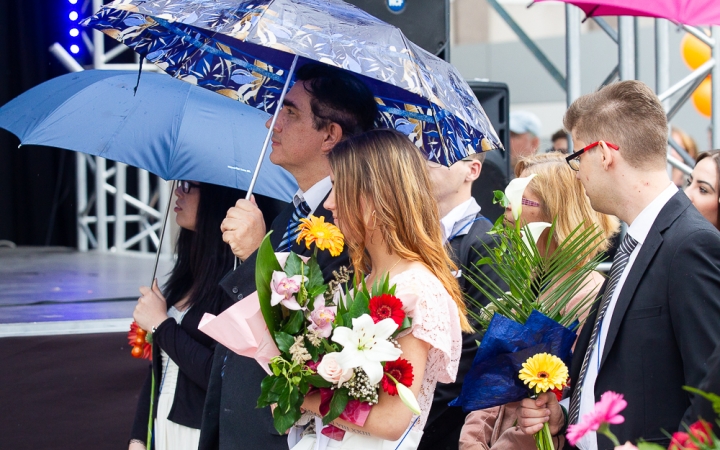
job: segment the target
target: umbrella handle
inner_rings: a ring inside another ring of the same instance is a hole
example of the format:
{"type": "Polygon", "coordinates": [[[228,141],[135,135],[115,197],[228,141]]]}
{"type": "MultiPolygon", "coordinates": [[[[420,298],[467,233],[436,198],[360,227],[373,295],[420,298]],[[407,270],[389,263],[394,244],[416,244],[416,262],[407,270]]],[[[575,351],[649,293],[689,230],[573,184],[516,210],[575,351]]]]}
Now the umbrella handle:
{"type": "MultiPolygon", "coordinates": [[[[283,104],[285,96],[289,88],[291,80],[294,74],[299,55],[296,54],[287,75],[285,83],[272,118],[271,123],[262,148],[250,183],[246,194],[245,199],[248,200],[251,198],[253,190],[269,144],[276,121],[283,104]]],[[[234,270],[237,269],[239,262],[239,258],[235,257],[234,262],[234,270]]]]}
{"type": "Polygon", "coordinates": [[[157,249],[156,254],[152,278],[150,283],[151,289],[153,285],[156,277],[162,245],[163,240],[167,224],[167,220],[169,215],[169,211],[171,203],[172,193],[175,189],[176,185],[176,180],[173,180],[171,187],[171,194],[167,204],[163,221],[163,225],[161,229],[161,232],[157,249]]]}

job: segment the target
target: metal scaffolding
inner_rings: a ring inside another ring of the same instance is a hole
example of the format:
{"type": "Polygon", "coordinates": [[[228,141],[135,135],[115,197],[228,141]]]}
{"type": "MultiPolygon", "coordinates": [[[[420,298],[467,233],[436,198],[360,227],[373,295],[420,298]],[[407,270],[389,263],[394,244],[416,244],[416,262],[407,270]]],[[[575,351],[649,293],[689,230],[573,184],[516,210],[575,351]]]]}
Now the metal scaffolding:
{"type": "MultiPolygon", "coordinates": [[[[720,45],[715,44],[720,37],[720,26],[712,26],[710,37],[698,28],[685,25],[680,25],[684,30],[698,38],[712,49],[712,58],[683,79],[670,86],[669,43],[669,29],[671,22],[664,19],[655,19],[655,68],[656,82],[655,91],[663,104],[670,122],[700,84],[708,75],[712,75],[712,114],[711,123],[713,148],[720,148],[720,81],[720,66],[715,62],[720,61],[720,45]]],[[[538,61],[558,83],[565,92],[568,107],[580,94],[580,29],[582,10],[570,4],[565,5],[566,41],[565,77],[524,31],[497,0],[487,0],[489,4],[501,17],[538,61]]],[[[618,47],[618,63],[605,79],[603,85],[611,83],[618,78],[622,80],[637,79],[638,53],[638,21],[636,17],[622,16],[618,18],[617,31],[599,16],[591,18],[608,36],[618,47]]],[[[668,157],[669,164],[689,173],[694,162],[687,153],[669,136],[669,146],[675,149],[681,156],[684,161],[679,161],[672,157],[668,157]]]]}
{"type": "MultiPolygon", "coordinates": [[[[165,207],[171,200],[172,193],[168,182],[141,169],[78,152],[76,156],[77,224],[78,250],[85,251],[92,249],[103,252],[128,252],[155,253],[160,243],[159,236],[165,207]],[[136,196],[129,195],[128,177],[137,179],[136,196]]],[[[118,43],[106,49],[106,40],[103,33],[92,29],[91,39],[83,29],[83,41],[87,49],[92,55],[93,64],[91,68],[106,70],[140,70],[139,57],[127,47],[118,43]],[[131,64],[111,63],[124,52],[132,52],[136,62],[131,64]]],[[[58,44],[54,44],[50,51],[71,71],[85,70],[79,63],[58,44]]],[[[94,0],[83,5],[83,14],[93,13],[103,7],[103,0],[94,0]]],[[[172,257],[171,239],[163,239],[161,254],[172,257]]],[[[142,70],[158,70],[153,64],[146,64],[142,70]]]]}

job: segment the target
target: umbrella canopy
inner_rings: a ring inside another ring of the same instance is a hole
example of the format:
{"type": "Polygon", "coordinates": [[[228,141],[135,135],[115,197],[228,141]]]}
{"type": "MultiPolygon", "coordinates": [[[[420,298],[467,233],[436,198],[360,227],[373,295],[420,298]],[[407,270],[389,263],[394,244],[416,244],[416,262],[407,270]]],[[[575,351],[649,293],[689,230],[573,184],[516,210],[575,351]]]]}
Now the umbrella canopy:
{"type": "MultiPolygon", "coordinates": [[[[0,108],[0,126],[17,135],[22,144],[52,146],[81,152],[121,162],[144,169],[166,180],[193,180],[247,190],[267,131],[265,124],[268,114],[163,74],[144,73],[136,95],[132,92],[139,75],[134,71],[90,70],[64,75],[48,81],[27,91],[0,108]]],[[[294,178],[282,168],[273,164],[263,164],[254,192],[289,202],[297,188],[294,178]]]]}
{"type": "MultiPolygon", "coordinates": [[[[700,26],[705,25],[720,25],[720,3],[716,0],[559,0],[577,6],[585,12],[587,17],[598,16],[638,16],[664,18],[680,24],[700,26]]],[[[535,3],[557,0],[534,0],[535,3]]]]}
{"type": "Polygon", "coordinates": [[[503,147],[473,92],[453,66],[416,46],[405,37],[400,30],[340,0],[232,0],[205,2],[189,0],[122,0],[106,6],[82,23],[100,30],[127,45],[174,76],[272,113],[275,109],[289,67],[295,55],[300,56],[299,66],[310,61],[318,61],[357,73],[374,93],[379,106],[378,125],[396,128],[405,134],[432,159],[448,165],[473,153],[503,147]]]}

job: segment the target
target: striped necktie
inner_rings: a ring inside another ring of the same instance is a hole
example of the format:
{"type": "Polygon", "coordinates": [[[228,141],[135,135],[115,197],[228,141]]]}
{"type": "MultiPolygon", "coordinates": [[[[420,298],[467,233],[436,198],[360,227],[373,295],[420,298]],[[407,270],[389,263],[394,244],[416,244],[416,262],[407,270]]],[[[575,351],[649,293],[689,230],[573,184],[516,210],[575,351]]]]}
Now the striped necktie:
{"type": "Polygon", "coordinates": [[[296,240],[299,233],[298,228],[300,224],[300,219],[307,218],[310,213],[310,207],[303,199],[297,205],[291,217],[288,221],[286,229],[281,242],[276,249],[276,251],[283,252],[289,252],[294,241],[296,240]]]}
{"type": "Polygon", "coordinates": [[[598,344],[597,339],[602,323],[604,317],[606,313],[615,289],[628,262],[631,254],[638,242],[627,232],[617,252],[613,262],[610,275],[610,279],[602,299],[600,308],[592,332],[589,345],[584,357],[580,373],[571,398],[568,419],[568,424],[576,424],[579,418],[580,402],[583,385],[587,371],[588,366],[594,347],[598,344]]]}

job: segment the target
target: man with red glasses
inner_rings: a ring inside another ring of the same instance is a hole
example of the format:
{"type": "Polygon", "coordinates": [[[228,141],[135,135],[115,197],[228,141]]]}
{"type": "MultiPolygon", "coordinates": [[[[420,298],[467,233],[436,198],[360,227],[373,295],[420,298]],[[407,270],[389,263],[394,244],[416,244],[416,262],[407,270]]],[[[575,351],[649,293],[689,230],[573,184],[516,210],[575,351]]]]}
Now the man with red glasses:
{"type": "MultiPolygon", "coordinates": [[[[708,375],[707,361],[720,340],[720,234],[692,205],[688,199],[671,181],[666,171],[667,121],[663,108],[656,95],[642,82],[624,80],[577,99],[565,113],[564,124],[579,151],[567,157],[568,163],[577,173],[595,210],[616,216],[629,225],[618,251],[602,294],[593,306],[577,342],[571,369],[571,395],[559,404],[553,395],[542,395],[536,400],[525,400],[519,411],[518,424],[525,433],[536,433],[546,421],[555,436],[593,410],[595,403],[606,390],[622,393],[629,404],[624,412],[625,422],[611,427],[621,442],[634,441],[641,437],[651,442],[669,444],[665,431],[672,433],[695,421],[696,404],[705,401],[683,390],[683,385],[698,386],[708,375]]],[[[576,444],[579,449],[588,450],[613,448],[611,441],[591,431],[576,444]]]]}

